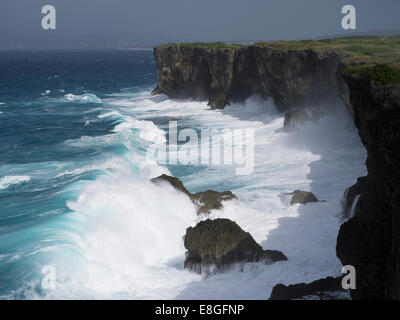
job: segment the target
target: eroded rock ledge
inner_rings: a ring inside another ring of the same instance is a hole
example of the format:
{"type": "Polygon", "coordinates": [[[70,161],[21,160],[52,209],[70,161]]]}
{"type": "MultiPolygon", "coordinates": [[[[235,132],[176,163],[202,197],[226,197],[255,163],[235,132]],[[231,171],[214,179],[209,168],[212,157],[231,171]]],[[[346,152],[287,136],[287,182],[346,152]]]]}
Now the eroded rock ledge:
{"type": "Polygon", "coordinates": [[[171,184],[174,188],[182,192],[187,195],[196,206],[197,210],[197,214],[206,214],[213,210],[217,209],[218,210],[222,209],[223,205],[222,201],[226,201],[236,199],[236,196],[230,191],[225,191],[221,192],[210,190],[205,191],[196,193],[191,193],[185,188],[183,184],[178,178],[170,176],[164,174],[150,180],[154,183],[163,183],[163,182],[171,184]]]}
{"type": "Polygon", "coordinates": [[[323,300],[344,299],[348,299],[348,295],[342,288],[341,284],[342,278],[340,277],[335,278],[331,277],[327,277],[327,278],[316,280],[310,283],[302,283],[290,285],[277,284],[272,290],[270,295],[269,300],[293,300],[297,299],[301,300],[303,299],[307,300],[312,299],[323,300]]]}

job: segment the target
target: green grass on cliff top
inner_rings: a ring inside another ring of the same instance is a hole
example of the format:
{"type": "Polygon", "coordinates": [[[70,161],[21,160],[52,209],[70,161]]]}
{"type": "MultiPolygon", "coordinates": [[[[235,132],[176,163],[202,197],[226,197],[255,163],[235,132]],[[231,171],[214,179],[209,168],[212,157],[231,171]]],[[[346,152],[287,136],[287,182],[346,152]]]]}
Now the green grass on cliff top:
{"type": "MultiPolygon", "coordinates": [[[[269,47],[279,50],[302,50],[311,49],[317,51],[334,50],[346,57],[343,59],[358,62],[391,63],[400,64],[400,35],[386,37],[376,36],[357,36],[325,39],[321,40],[300,40],[264,42],[258,42],[253,45],[269,47]]],[[[239,44],[232,44],[220,42],[205,43],[199,42],[191,43],[174,43],[177,45],[206,48],[240,48],[246,46],[239,44]]]]}
{"type": "Polygon", "coordinates": [[[343,55],[345,60],[360,63],[360,62],[368,64],[400,64],[400,35],[385,37],[375,36],[358,36],[338,38],[334,38],[315,41],[311,40],[295,41],[258,42],[254,44],[260,46],[265,46],[281,50],[302,50],[311,49],[317,51],[334,50],[343,55]]]}
{"type": "MultiPolygon", "coordinates": [[[[303,40],[263,42],[258,42],[253,45],[273,48],[279,50],[302,50],[311,49],[317,51],[334,50],[344,56],[344,60],[358,63],[375,64],[400,64],[400,35],[386,37],[378,36],[357,36],[325,39],[321,40],[303,40]]],[[[246,46],[239,44],[232,44],[220,42],[205,43],[199,42],[191,43],[173,43],[177,45],[204,48],[240,48],[246,46]]]]}
{"type": "Polygon", "coordinates": [[[356,73],[369,80],[373,80],[375,85],[380,86],[392,84],[397,85],[395,86],[400,87],[400,66],[395,65],[381,64],[371,66],[357,65],[348,67],[344,72],[349,74],[356,73]]]}

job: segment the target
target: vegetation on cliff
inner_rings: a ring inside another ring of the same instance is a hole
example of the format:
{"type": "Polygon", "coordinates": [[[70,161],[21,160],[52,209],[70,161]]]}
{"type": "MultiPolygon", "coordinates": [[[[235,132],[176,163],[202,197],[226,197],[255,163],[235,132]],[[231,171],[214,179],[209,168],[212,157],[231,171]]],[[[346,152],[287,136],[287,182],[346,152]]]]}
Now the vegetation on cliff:
{"type": "Polygon", "coordinates": [[[361,65],[357,65],[348,67],[344,72],[348,74],[352,74],[356,73],[360,75],[361,77],[366,78],[374,82],[375,85],[380,86],[394,84],[400,88],[400,67],[395,65],[381,64],[376,65],[369,66],[361,65]]]}
{"type": "MultiPolygon", "coordinates": [[[[332,50],[337,52],[343,56],[344,61],[348,61],[361,63],[361,62],[369,64],[373,63],[378,64],[400,64],[400,35],[386,37],[380,36],[357,36],[333,38],[318,40],[297,40],[281,41],[259,42],[254,43],[255,46],[261,46],[273,48],[279,50],[306,50],[323,51],[332,50]]],[[[165,45],[176,45],[192,47],[207,48],[241,48],[247,45],[218,42],[205,43],[201,42],[194,42],[192,43],[171,43],[165,45]]]]}
{"type": "Polygon", "coordinates": [[[258,42],[254,45],[271,47],[280,50],[305,50],[310,49],[316,51],[334,50],[343,56],[343,60],[360,63],[373,64],[371,63],[381,64],[385,63],[390,64],[400,64],[400,35],[387,37],[373,36],[358,36],[338,38],[333,38],[316,41],[311,40],[295,41],[258,42]]]}

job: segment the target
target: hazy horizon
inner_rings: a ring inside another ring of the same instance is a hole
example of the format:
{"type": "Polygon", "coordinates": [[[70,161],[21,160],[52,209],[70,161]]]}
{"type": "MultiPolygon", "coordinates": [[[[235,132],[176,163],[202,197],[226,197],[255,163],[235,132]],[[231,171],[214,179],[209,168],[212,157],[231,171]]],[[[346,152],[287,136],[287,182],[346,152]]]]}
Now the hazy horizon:
{"type": "Polygon", "coordinates": [[[275,40],[310,39],[333,36],[342,36],[358,34],[373,34],[391,31],[400,34],[400,1],[392,0],[354,0],[350,2],[342,0],[333,1],[329,0],[251,0],[247,2],[235,0],[221,0],[216,3],[210,0],[199,1],[187,0],[172,0],[168,1],[154,0],[143,1],[105,0],[83,0],[76,4],[63,0],[42,1],[18,0],[2,0],[0,4],[0,49],[5,49],[112,48],[148,47],[167,42],[196,41],[204,42],[223,41],[237,41],[248,42],[260,40],[270,41],[275,40]],[[343,30],[340,23],[342,18],[341,9],[346,3],[355,6],[357,14],[357,30],[343,30]],[[42,30],[41,25],[42,16],[41,9],[45,4],[52,4],[56,9],[57,30],[42,30]]]}

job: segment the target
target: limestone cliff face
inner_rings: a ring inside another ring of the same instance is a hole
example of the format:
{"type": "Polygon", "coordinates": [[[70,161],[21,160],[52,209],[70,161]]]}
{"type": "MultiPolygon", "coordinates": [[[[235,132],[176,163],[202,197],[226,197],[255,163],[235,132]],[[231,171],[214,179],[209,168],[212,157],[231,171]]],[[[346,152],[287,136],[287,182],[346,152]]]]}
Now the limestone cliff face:
{"type": "MultiPolygon", "coordinates": [[[[360,194],[355,210],[355,215],[341,226],[337,243],[337,254],[343,264],[350,264],[356,266],[357,276],[357,289],[352,292],[353,298],[364,299],[400,299],[400,132],[399,128],[400,120],[400,89],[392,86],[375,87],[371,81],[352,75],[343,75],[349,89],[349,99],[354,116],[354,120],[359,132],[361,139],[367,150],[368,154],[367,162],[368,176],[359,180],[347,193],[348,202],[353,202],[355,193],[360,194]]],[[[345,203],[348,208],[352,203],[345,203]]]]}
{"type": "Polygon", "coordinates": [[[340,59],[339,55],[332,51],[294,50],[277,50],[263,46],[251,46],[236,48],[212,48],[181,45],[165,45],[154,48],[154,52],[157,63],[158,77],[158,85],[154,92],[163,93],[172,98],[192,98],[200,100],[209,100],[209,105],[214,108],[222,108],[230,102],[241,101],[255,94],[265,98],[272,97],[277,107],[283,110],[300,104],[306,100],[322,98],[331,95],[336,95],[337,90],[336,73],[340,59]]]}

